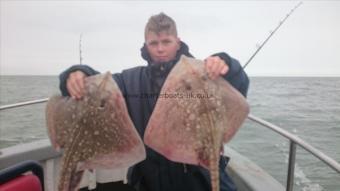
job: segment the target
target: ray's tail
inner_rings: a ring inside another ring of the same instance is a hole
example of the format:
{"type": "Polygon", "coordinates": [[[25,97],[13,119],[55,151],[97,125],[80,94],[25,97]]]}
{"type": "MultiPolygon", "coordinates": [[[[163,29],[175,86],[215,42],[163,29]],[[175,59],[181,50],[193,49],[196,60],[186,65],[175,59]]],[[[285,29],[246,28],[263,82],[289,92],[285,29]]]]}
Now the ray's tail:
{"type": "Polygon", "coordinates": [[[82,178],[82,176],[84,172],[83,170],[79,171],[77,169],[76,163],[74,163],[72,162],[67,164],[65,160],[63,160],[62,163],[64,163],[63,167],[60,172],[59,177],[58,187],[58,191],[74,191],[78,190],[78,187],[82,178]]]}
{"type": "Polygon", "coordinates": [[[215,155],[211,156],[211,158],[210,162],[212,162],[209,165],[209,169],[211,181],[212,191],[218,191],[220,190],[219,177],[219,165],[218,167],[219,163],[218,158],[217,159],[216,155],[215,155]]]}

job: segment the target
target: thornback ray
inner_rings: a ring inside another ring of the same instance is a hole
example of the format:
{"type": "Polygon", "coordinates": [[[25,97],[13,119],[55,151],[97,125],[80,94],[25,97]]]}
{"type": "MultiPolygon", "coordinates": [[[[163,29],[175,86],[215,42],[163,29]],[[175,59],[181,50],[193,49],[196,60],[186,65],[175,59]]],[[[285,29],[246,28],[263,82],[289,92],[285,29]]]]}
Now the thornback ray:
{"type": "Polygon", "coordinates": [[[117,85],[108,71],[106,74],[101,74],[85,78],[85,91],[82,100],[76,100],[68,97],[54,96],[49,99],[46,109],[46,114],[48,133],[53,147],[57,149],[63,149],[61,170],[59,178],[58,191],[72,191],[77,190],[85,169],[114,169],[127,168],[140,161],[144,160],[146,156],[144,145],[135,128],[128,114],[124,99],[117,85]]]}
{"type": "Polygon", "coordinates": [[[147,126],[144,136],[144,143],[156,151],[173,161],[186,163],[203,166],[210,171],[211,182],[213,191],[219,190],[219,173],[218,168],[222,145],[230,140],[241,126],[249,112],[249,107],[244,97],[225,80],[221,76],[216,80],[211,80],[205,71],[203,61],[182,56],[168,76],[164,84],[154,110],[147,126]]]}

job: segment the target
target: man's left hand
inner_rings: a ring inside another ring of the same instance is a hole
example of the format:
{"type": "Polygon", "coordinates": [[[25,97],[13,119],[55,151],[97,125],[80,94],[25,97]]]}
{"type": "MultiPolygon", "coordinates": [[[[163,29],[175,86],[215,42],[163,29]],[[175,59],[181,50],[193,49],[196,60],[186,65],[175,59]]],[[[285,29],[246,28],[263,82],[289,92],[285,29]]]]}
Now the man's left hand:
{"type": "Polygon", "coordinates": [[[220,75],[224,75],[228,72],[229,68],[229,66],[225,63],[226,62],[219,57],[217,56],[210,56],[204,60],[205,65],[205,69],[207,72],[209,77],[213,80],[217,79],[220,75]]]}

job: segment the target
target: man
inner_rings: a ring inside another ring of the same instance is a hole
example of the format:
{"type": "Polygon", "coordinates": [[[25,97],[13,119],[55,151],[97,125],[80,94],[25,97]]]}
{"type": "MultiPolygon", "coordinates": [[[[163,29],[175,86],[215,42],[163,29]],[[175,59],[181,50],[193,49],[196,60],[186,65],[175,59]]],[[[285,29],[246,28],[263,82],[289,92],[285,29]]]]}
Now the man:
{"type": "MultiPolygon", "coordinates": [[[[159,93],[164,82],[168,74],[179,59],[181,55],[192,56],[187,45],[179,39],[175,23],[172,19],[163,13],[151,17],[145,27],[145,42],[141,50],[142,57],[148,62],[148,66],[141,66],[126,70],[121,73],[114,74],[113,76],[124,96],[128,108],[129,114],[140,136],[143,137],[146,126],[158,98],[154,96],[140,98],[128,95],[154,95],[159,93]]],[[[129,172],[129,183],[135,188],[140,191],[164,191],[169,190],[186,191],[190,190],[201,191],[207,191],[211,189],[209,173],[206,169],[198,166],[172,162],[146,146],[147,158],[133,167],[129,172]]],[[[249,80],[238,61],[230,57],[225,53],[219,53],[205,59],[205,68],[210,78],[215,79],[221,76],[228,81],[245,96],[247,95],[249,80]]],[[[64,96],[70,96],[76,99],[81,99],[83,94],[84,84],[84,77],[99,73],[88,66],[82,65],[74,65],[60,75],[60,88],[64,96]]],[[[224,170],[228,160],[222,157],[220,158],[220,186],[221,190],[236,190],[235,186],[224,170]]]]}

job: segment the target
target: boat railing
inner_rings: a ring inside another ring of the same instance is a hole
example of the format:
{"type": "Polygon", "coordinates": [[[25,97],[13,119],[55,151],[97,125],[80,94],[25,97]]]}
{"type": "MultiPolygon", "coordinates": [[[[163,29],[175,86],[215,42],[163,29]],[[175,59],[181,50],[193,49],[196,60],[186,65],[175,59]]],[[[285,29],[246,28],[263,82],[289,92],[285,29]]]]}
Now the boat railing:
{"type": "Polygon", "coordinates": [[[11,104],[0,106],[0,111],[3,110],[19,107],[25,106],[27,105],[31,105],[41,103],[47,102],[48,100],[48,98],[42,98],[44,99],[39,99],[30,101],[20,102],[13,104],[11,104]]]}
{"type": "Polygon", "coordinates": [[[296,152],[296,146],[298,145],[305,150],[313,155],[326,164],[338,173],[340,173],[340,164],[336,161],[322,152],[311,145],[297,136],[269,122],[255,116],[249,113],[248,118],[249,119],[257,123],[272,130],[282,136],[288,139],[289,139],[290,143],[289,153],[288,166],[288,170],[286,182],[286,190],[289,191],[293,191],[294,175],[295,164],[296,152]]]}
{"type": "MultiPolygon", "coordinates": [[[[251,114],[249,114],[248,119],[262,126],[270,129],[282,136],[286,138],[290,141],[289,156],[288,166],[288,170],[286,182],[286,191],[293,191],[294,179],[295,162],[296,156],[296,146],[299,146],[323,162],[334,170],[338,173],[340,173],[340,164],[336,161],[322,152],[311,145],[299,137],[285,130],[280,127],[262,119],[251,114]]],[[[35,104],[47,102],[48,98],[35,100],[0,106],[0,111],[3,110],[35,104]]]]}

